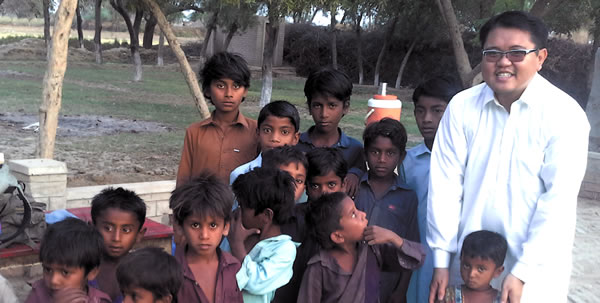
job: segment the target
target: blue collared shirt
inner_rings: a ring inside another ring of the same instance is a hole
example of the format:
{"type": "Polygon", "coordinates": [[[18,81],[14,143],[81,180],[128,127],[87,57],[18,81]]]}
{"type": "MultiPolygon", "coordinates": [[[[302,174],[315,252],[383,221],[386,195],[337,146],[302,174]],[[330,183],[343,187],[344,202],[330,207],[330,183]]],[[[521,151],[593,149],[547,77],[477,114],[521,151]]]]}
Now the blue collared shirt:
{"type": "MultiPolygon", "coordinates": [[[[340,135],[338,142],[331,146],[330,147],[338,148],[342,152],[344,159],[347,163],[349,169],[348,173],[356,174],[360,179],[366,171],[366,161],[364,156],[363,145],[356,139],[348,136],[338,127],[338,131],[340,135]]],[[[312,142],[309,135],[314,129],[314,125],[305,132],[301,134],[299,141],[295,148],[305,153],[315,148],[316,148],[312,142]]]]}

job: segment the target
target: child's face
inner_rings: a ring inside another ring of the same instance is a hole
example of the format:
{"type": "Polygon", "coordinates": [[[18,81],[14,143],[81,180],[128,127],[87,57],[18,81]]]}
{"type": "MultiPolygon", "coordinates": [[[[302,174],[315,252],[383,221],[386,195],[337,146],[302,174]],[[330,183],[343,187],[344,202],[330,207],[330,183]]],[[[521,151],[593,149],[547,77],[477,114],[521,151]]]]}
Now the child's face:
{"type": "Polygon", "coordinates": [[[342,118],[348,111],[348,104],[332,96],[327,96],[317,95],[313,97],[309,106],[309,111],[315,123],[315,127],[317,131],[326,133],[336,131],[339,123],[342,118]]]}
{"type": "Polygon", "coordinates": [[[444,100],[437,98],[423,95],[419,97],[418,101],[415,105],[414,113],[417,125],[421,134],[427,142],[429,140],[434,140],[439,123],[448,104],[444,100]]]}
{"type": "Polygon", "coordinates": [[[368,224],[368,220],[366,218],[366,213],[356,209],[354,201],[349,197],[345,197],[342,202],[340,223],[341,229],[335,232],[342,234],[345,243],[352,243],[360,241],[364,238],[364,231],[368,224]]]}
{"type": "Polygon", "coordinates": [[[156,299],[153,293],[146,289],[139,287],[130,287],[130,288],[123,290],[123,303],[168,303],[172,302],[171,296],[164,297],[162,298],[156,299]]]}
{"type": "Polygon", "coordinates": [[[52,264],[42,263],[43,271],[43,277],[45,284],[52,292],[66,288],[75,288],[85,290],[86,285],[88,280],[93,280],[98,272],[97,268],[86,274],[84,267],[71,266],[67,266],[59,264],[52,264]]]}
{"type": "Polygon", "coordinates": [[[403,154],[392,142],[390,138],[379,136],[375,138],[375,139],[366,150],[367,159],[369,170],[369,177],[385,178],[394,175],[394,170],[397,166],[403,154]]]}
{"type": "Polygon", "coordinates": [[[460,273],[465,285],[470,289],[475,290],[487,290],[492,279],[497,277],[503,272],[503,266],[497,267],[493,260],[487,258],[473,257],[473,258],[463,255],[461,258],[461,264],[460,273]]]}
{"type": "Polygon", "coordinates": [[[336,175],[334,171],[329,171],[327,174],[319,176],[315,176],[311,178],[308,182],[308,186],[307,193],[309,200],[315,200],[325,193],[342,192],[345,188],[345,182],[340,177],[336,175]]]}
{"type": "Polygon", "coordinates": [[[209,256],[215,253],[217,248],[220,244],[223,237],[228,235],[229,229],[229,222],[225,222],[224,218],[209,216],[202,216],[198,214],[193,214],[185,218],[181,227],[189,248],[188,252],[201,256],[209,256]]]}
{"type": "Polygon", "coordinates": [[[215,105],[216,111],[224,113],[233,112],[237,111],[243,99],[247,94],[247,88],[235,82],[232,79],[224,78],[223,79],[213,80],[209,86],[211,102],[215,105]]]}
{"type": "Polygon", "coordinates": [[[303,164],[296,162],[290,162],[292,163],[285,164],[278,167],[280,170],[288,172],[292,176],[294,180],[295,186],[295,201],[298,201],[301,197],[305,189],[306,179],[306,169],[303,164]]]}
{"type": "Polygon", "coordinates": [[[141,240],[145,232],[145,228],[140,229],[140,223],[134,213],[129,211],[125,211],[117,208],[109,208],[101,212],[96,221],[96,229],[102,234],[107,255],[112,258],[119,258],[127,254],[133,247],[137,243],[141,240]]]}
{"type": "Polygon", "coordinates": [[[260,145],[263,152],[270,149],[286,145],[292,146],[296,145],[299,139],[300,133],[295,130],[295,127],[288,117],[278,117],[270,114],[261,124],[257,130],[259,137],[260,145]]]}

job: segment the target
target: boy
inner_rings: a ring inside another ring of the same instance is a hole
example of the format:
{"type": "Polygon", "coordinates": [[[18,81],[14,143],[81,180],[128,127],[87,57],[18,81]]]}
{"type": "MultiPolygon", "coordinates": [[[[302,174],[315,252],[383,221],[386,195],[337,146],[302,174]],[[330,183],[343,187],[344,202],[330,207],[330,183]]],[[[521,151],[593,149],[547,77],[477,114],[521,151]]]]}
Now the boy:
{"type": "MultiPolygon", "coordinates": [[[[368,173],[363,176],[359,184],[359,193],[355,200],[357,209],[365,212],[370,224],[383,227],[392,231],[403,238],[417,242],[419,241],[419,234],[417,222],[417,209],[418,203],[416,193],[409,189],[402,179],[396,175],[394,171],[406,154],[405,150],[407,139],[406,130],[399,121],[387,117],[377,122],[371,124],[364,130],[363,137],[366,157],[369,168],[368,173]]],[[[405,271],[400,273],[387,273],[382,275],[380,294],[382,302],[389,298],[393,298],[392,302],[406,301],[406,294],[412,272],[405,271]]]]}
{"type": "Polygon", "coordinates": [[[365,213],[357,210],[353,201],[346,194],[338,192],[321,196],[317,201],[313,201],[307,219],[307,225],[311,227],[310,234],[321,247],[320,251],[310,259],[301,284],[298,302],[379,302],[379,283],[381,271],[403,271],[417,268],[425,257],[420,244],[406,240],[389,230],[376,226],[367,226],[368,222],[365,213]]]}
{"type": "Polygon", "coordinates": [[[124,297],[124,302],[149,303],[178,303],[177,294],[181,286],[183,277],[181,267],[175,258],[158,247],[145,247],[129,254],[122,259],[117,268],[116,275],[120,287],[123,291],[124,297]]]}
{"type": "Polygon", "coordinates": [[[78,298],[84,297],[94,302],[111,302],[110,297],[103,292],[87,285],[89,280],[94,279],[97,274],[104,248],[102,237],[93,227],[76,218],[68,218],[62,221],[49,225],[41,242],[39,255],[43,270],[43,278],[32,285],[32,289],[25,303],[45,303],[65,300],[65,296],[71,296],[75,291],[78,298]]]}
{"type": "Polygon", "coordinates": [[[263,167],[280,169],[280,170],[288,172],[294,180],[295,184],[295,192],[294,199],[297,203],[306,201],[301,199],[305,192],[308,164],[305,154],[290,146],[282,146],[269,150],[264,153],[263,167]]]}
{"type": "Polygon", "coordinates": [[[91,216],[94,227],[99,231],[103,238],[105,250],[96,279],[89,282],[90,286],[97,288],[109,295],[114,303],[122,302],[122,297],[120,288],[116,280],[116,268],[118,263],[121,258],[128,254],[135,244],[140,242],[146,230],[143,226],[146,214],[146,205],[142,199],[132,191],[127,190],[120,187],[115,189],[110,187],[103,190],[92,199],[91,216]]]}
{"type": "Polygon", "coordinates": [[[336,147],[342,151],[343,158],[348,164],[350,168],[345,191],[352,197],[356,195],[358,182],[366,170],[362,144],[356,139],[346,136],[338,126],[341,119],[349,111],[350,99],[352,92],[352,83],[347,75],[340,71],[330,68],[324,68],[310,74],[305,84],[304,91],[311,116],[316,124],[300,136],[298,147],[301,151],[306,152],[316,147],[336,147]]]}
{"type": "Polygon", "coordinates": [[[219,246],[223,237],[228,235],[233,198],[229,187],[214,176],[204,174],[176,188],[171,195],[170,202],[177,227],[185,240],[185,245],[176,249],[175,256],[183,271],[183,283],[177,295],[179,302],[213,302],[217,303],[242,302],[242,294],[237,285],[235,276],[240,268],[240,263],[230,254],[221,250],[219,246]]]}
{"type": "Polygon", "coordinates": [[[500,302],[500,293],[489,284],[493,279],[499,277],[504,269],[503,265],[507,250],[507,240],[501,235],[492,231],[483,230],[472,233],[466,236],[463,242],[460,259],[461,265],[460,273],[464,283],[462,286],[448,287],[443,302],[450,303],[468,303],[472,302],[483,303],[493,303],[500,302]]]}
{"type": "Polygon", "coordinates": [[[231,172],[234,168],[255,158],[258,152],[257,127],[256,121],[245,117],[238,108],[246,97],[250,82],[250,73],[246,61],[239,55],[226,52],[222,52],[214,55],[207,61],[200,73],[204,95],[215,107],[210,118],[190,125],[187,129],[177,176],[177,187],[203,172],[208,172],[215,175],[222,182],[227,183],[231,172]]]}
{"type": "MultiPolygon", "coordinates": [[[[406,156],[398,168],[399,175],[403,178],[408,187],[416,192],[418,199],[417,218],[421,242],[428,256],[432,256],[432,252],[426,242],[427,229],[426,220],[430,161],[432,147],[439,123],[446,108],[451,98],[462,89],[456,81],[446,78],[437,77],[420,84],[413,92],[414,112],[416,122],[420,132],[424,139],[424,142],[408,150],[406,156]]],[[[425,259],[424,265],[413,273],[407,295],[408,302],[424,303],[428,301],[430,284],[433,272],[433,257],[425,259]]]]}
{"type": "Polygon", "coordinates": [[[307,158],[309,165],[307,180],[308,184],[307,193],[309,201],[318,199],[322,194],[342,191],[346,191],[348,170],[348,165],[339,149],[333,148],[319,148],[311,150],[307,154],[307,158]]]}
{"type": "Polygon", "coordinates": [[[284,146],[293,146],[297,144],[300,134],[300,118],[296,107],[287,101],[280,100],[274,101],[264,106],[261,110],[258,117],[258,126],[257,130],[261,152],[256,159],[238,167],[230,174],[230,185],[240,175],[248,172],[256,167],[260,167],[262,163],[262,156],[264,152],[277,147],[284,146]]]}
{"type": "Polygon", "coordinates": [[[292,268],[296,255],[296,245],[289,235],[282,234],[280,226],[288,219],[291,210],[294,205],[294,182],[289,173],[280,170],[269,168],[255,168],[255,169],[237,178],[232,187],[240,206],[240,210],[236,214],[229,239],[233,255],[243,261],[242,266],[236,276],[239,287],[243,290],[244,303],[261,302],[270,302],[278,288],[288,283],[292,275],[292,268]],[[248,252],[243,242],[250,234],[260,234],[259,242],[248,252]]]}

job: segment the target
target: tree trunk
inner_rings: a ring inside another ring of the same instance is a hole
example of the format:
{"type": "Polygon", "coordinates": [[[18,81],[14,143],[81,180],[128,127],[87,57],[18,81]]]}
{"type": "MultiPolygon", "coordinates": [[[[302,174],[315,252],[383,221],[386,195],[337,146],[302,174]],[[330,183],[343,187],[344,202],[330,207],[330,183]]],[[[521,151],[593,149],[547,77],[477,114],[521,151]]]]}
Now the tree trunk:
{"type": "Polygon", "coordinates": [[[332,63],[332,67],[337,70],[338,66],[337,57],[337,35],[336,24],[337,22],[335,17],[336,13],[336,10],[332,7],[330,11],[330,17],[331,21],[330,23],[331,39],[330,43],[331,51],[332,63]]]}
{"type": "Polygon", "coordinates": [[[54,31],[53,38],[51,42],[50,53],[47,70],[44,77],[43,86],[43,100],[39,110],[39,123],[40,129],[39,133],[38,156],[42,158],[52,159],[53,157],[56,134],[56,130],[58,126],[58,115],[61,107],[62,89],[63,80],[67,65],[68,42],[75,9],[77,4],[77,0],[62,0],[56,12],[54,31]]]}
{"type": "Polygon", "coordinates": [[[82,26],[82,19],[80,11],[79,1],[78,1],[76,9],[77,25],[78,38],[79,46],[82,49],[84,49],[84,40],[82,26]]]}
{"type": "Polygon", "coordinates": [[[156,18],[155,16],[151,15],[146,21],[144,30],[143,41],[143,48],[146,49],[151,49],[153,44],[153,39],[155,28],[157,23],[156,18]]]}
{"type": "Polygon", "coordinates": [[[406,66],[409,58],[417,42],[417,41],[416,37],[411,44],[405,55],[403,59],[400,67],[398,73],[395,85],[395,88],[400,89],[401,86],[402,76],[406,66]]]}
{"type": "Polygon", "coordinates": [[[468,77],[472,69],[464,45],[459,25],[452,5],[451,0],[436,0],[441,13],[448,26],[448,28],[451,39],[458,71],[463,87],[469,87],[472,79],[468,77]]]}
{"type": "Polygon", "coordinates": [[[385,54],[389,45],[389,41],[390,41],[393,35],[398,19],[398,17],[394,17],[391,21],[389,26],[385,33],[384,38],[383,45],[377,60],[374,73],[374,86],[379,86],[379,76],[381,65],[385,56],[385,54]]]}
{"type": "Polygon", "coordinates": [[[157,65],[159,66],[163,66],[164,64],[163,60],[164,50],[164,34],[161,29],[159,37],[159,43],[157,55],[157,65]]]}
{"type": "Polygon", "coordinates": [[[225,40],[223,44],[223,48],[221,49],[226,52],[234,35],[237,31],[239,27],[237,23],[238,22],[233,22],[229,28],[228,31],[228,33],[225,40]]]}
{"type": "Polygon", "coordinates": [[[588,94],[588,99],[583,102],[582,106],[584,109],[587,108],[587,104],[591,99],[591,93],[594,75],[595,70],[594,69],[597,63],[596,61],[597,57],[597,52],[600,47],[600,5],[595,9],[594,18],[594,27],[593,34],[594,40],[592,48],[590,64],[591,67],[588,73],[587,83],[586,87],[588,94]]]}
{"type": "Polygon", "coordinates": [[[355,25],[355,30],[357,42],[357,55],[358,75],[359,79],[358,84],[361,85],[364,83],[364,71],[363,62],[361,34],[361,24],[360,26],[362,19],[363,15],[361,12],[357,18],[355,25]]]}
{"type": "Polygon", "coordinates": [[[317,14],[320,10],[321,9],[315,9],[315,10],[312,15],[309,21],[309,24],[313,23],[314,20],[317,14]]]}
{"type": "Polygon", "coordinates": [[[192,69],[182,49],[165,16],[158,5],[152,0],[141,0],[150,10],[157,19],[158,24],[161,30],[165,35],[171,48],[178,60],[183,74],[194,100],[196,106],[202,119],[206,119],[210,117],[210,113],[203,94],[200,88],[196,75],[192,69]]]}
{"type": "Polygon", "coordinates": [[[44,36],[45,44],[47,48],[47,52],[49,55],[50,51],[50,38],[51,40],[50,31],[50,14],[49,12],[50,0],[42,0],[43,8],[44,28],[44,36]]]}
{"type": "Polygon", "coordinates": [[[215,11],[217,12],[214,12],[207,25],[207,30],[205,38],[203,42],[202,47],[200,54],[200,58],[202,62],[206,62],[206,55],[208,47],[212,33],[216,28],[216,26],[218,18],[219,11],[215,11]]]}
{"type": "Polygon", "coordinates": [[[269,20],[265,27],[265,42],[263,54],[262,71],[262,85],[260,101],[260,107],[262,108],[271,101],[273,76],[272,72],[274,53],[277,43],[279,28],[278,20],[269,20]]]}
{"type": "Polygon", "coordinates": [[[121,0],[111,0],[110,2],[112,7],[122,16],[126,24],[130,37],[130,49],[134,66],[134,72],[133,81],[138,82],[142,80],[142,71],[141,60],[139,52],[139,30],[141,22],[143,15],[143,10],[139,8],[136,9],[136,14],[135,19],[133,24],[132,24],[128,13],[123,6],[121,0]]]}
{"type": "Polygon", "coordinates": [[[101,64],[103,63],[102,56],[101,35],[102,25],[101,10],[101,6],[102,0],[95,0],[95,33],[94,37],[95,51],[95,59],[97,64],[101,64]]]}
{"type": "Polygon", "coordinates": [[[595,49],[594,52],[596,57],[595,64],[592,68],[594,73],[593,78],[593,83],[586,108],[586,113],[591,127],[590,136],[589,146],[589,150],[593,152],[600,152],[600,49],[595,49]]]}

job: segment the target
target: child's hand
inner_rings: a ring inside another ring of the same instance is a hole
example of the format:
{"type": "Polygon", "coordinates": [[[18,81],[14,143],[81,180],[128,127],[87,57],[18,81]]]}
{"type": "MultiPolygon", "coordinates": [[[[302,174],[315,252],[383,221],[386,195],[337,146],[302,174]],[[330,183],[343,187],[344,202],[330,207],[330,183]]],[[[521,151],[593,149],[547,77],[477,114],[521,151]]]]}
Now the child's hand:
{"type": "Polygon", "coordinates": [[[234,242],[243,243],[251,235],[260,234],[260,230],[255,228],[251,229],[247,229],[243,226],[241,216],[241,212],[240,208],[237,208],[232,215],[231,225],[229,234],[228,238],[231,244],[234,242]]]}
{"type": "Polygon", "coordinates": [[[86,292],[79,288],[64,288],[56,291],[53,295],[54,301],[52,302],[59,303],[84,303],[91,302],[86,292]]]}
{"type": "Polygon", "coordinates": [[[350,173],[346,176],[345,184],[346,190],[347,195],[353,199],[353,201],[355,197],[358,192],[358,186],[359,180],[357,175],[350,173]]]}
{"type": "Polygon", "coordinates": [[[393,243],[395,246],[400,247],[403,245],[403,239],[392,231],[378,226],[369,226],[365,228],[364,235],[365,241],[370,245],[380,244],[387,243],[393,243]]]}

